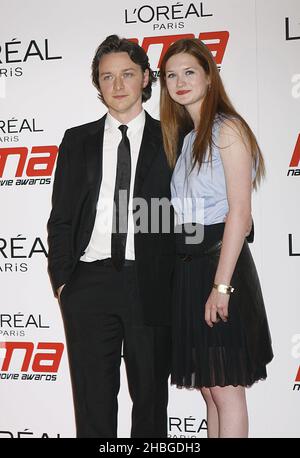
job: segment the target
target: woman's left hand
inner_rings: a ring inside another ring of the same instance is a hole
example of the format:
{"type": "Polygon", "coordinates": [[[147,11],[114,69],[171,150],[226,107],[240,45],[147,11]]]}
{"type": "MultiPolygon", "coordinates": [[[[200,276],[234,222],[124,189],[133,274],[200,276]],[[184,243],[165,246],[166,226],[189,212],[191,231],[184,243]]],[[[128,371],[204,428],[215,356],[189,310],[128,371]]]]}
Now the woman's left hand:
{"type": "Polygon", "coordinates": [[[205,320],[207,324],[211,327],[221,319],[226,322],[228,318],[228,306],[230,295],[218,292],[217,290],[213,288],[207,301],[205,307],[205,320]]]}

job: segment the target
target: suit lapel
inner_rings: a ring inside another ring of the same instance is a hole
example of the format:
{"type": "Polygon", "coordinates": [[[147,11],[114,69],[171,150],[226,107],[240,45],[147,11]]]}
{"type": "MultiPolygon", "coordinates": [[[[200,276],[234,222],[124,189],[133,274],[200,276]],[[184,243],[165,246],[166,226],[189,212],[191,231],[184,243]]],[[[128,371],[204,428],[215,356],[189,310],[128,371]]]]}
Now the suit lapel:
{"type": "MultiPolygon", "coordinates": [[[[104,131],[106,114],[99,121],[87,137],[85,144],[86,166],[88,183],[95,200],[97,201],[99,194],[102,178],[103,148],[104,131]]],[[[161,139],[158,135],[158,127],[156,123],[146,111],[146,117],[144,130],[136,170],[134,185],[134,192],[133,197],[137,196],[154,160],[159,152],[161,139]]]]}
{"type": "Polygon", "coordinates": [[[90,133],[87,138],[85,145],[86,163],[87,177],[89,186],[96,200],[98,199],[99,192],[102,179],[103,142],[105,121],[106,115],[101,118],[94,129],[90,133]]]}
{"type": "Polygon", "coordinates": [[[133,197],[137,197],[140,192],[141,187],[147,175],[154,160],[159,152],[160,145],[158,145],[157,134],[157,125],[148,113],[146,111],[146,117],[144,130],[137,164],[134,184],[134,188],[133,197]]]}

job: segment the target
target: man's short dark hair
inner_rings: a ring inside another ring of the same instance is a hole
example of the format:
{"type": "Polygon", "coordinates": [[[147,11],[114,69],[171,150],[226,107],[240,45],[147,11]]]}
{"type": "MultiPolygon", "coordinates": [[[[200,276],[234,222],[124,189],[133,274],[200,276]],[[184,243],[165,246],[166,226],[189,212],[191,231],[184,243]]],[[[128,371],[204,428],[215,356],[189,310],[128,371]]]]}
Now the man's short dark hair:
{"type": "Polygon", "coordinates": [[[142,103],[150,99],[152,91],[152,83],[156,82],[157,79],[150,67],[148,56],[142,47],[137,44],[126,39],[122,39],[115,35],[110,35],[100,44],[96,51],[92,64],[92,80],[94,85],[98,91],[98,96],[102,102],[104,101],[101,93],[99,82],[99,62],[104,55],[112,53],[126,52],[134,63],[140,66],[143,74],[147,68],[149,71],[149,82],[142,92],[142,103]]]}

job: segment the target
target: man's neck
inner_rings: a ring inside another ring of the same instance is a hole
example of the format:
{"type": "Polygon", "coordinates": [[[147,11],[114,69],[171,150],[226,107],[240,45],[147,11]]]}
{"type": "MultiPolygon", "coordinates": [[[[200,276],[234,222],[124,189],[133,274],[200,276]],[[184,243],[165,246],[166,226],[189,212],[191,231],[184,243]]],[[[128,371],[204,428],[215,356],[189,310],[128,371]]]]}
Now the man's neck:
{"type": "Polygon", "coordinates": [[[122,124],[127,124],[134,119],[142,112],[143,108],[142,104],[139,108],[133,111],[121,113],[113,110],[109,110],[110,115],[122,124]]]}

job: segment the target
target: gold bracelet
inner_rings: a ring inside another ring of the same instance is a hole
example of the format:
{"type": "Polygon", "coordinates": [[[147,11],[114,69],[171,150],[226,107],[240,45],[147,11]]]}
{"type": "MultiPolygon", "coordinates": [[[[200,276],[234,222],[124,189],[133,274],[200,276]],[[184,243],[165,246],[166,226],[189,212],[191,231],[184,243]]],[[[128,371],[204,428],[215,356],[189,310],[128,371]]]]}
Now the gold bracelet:
{"type": "Polygon", "coordinates": [[[215,284],[214,282],[213,286],[217,291],[221,293],[230,295],[234,290],[234,288],[232,286],[223,284],[215,284]]]}

